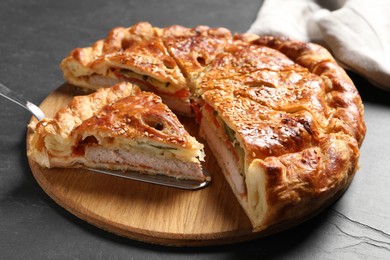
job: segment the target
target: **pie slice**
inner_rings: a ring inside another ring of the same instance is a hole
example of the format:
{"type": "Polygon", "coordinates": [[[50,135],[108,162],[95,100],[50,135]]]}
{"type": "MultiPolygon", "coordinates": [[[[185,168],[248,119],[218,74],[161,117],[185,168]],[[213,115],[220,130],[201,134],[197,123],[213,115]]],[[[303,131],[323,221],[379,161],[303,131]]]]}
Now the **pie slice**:
{"type": "Polygon", "coordinates": [[[139,23],[129,28],[124,28],[120,27],[113,29],[105,39],[97,41],[92,47],[80,48],[74,49],[61,63],[61,68],[67,81],[77,86],[96,90],[101,87],[107,87],[120,82],[125,81],[139,84],[143,90],[151,91],[159,95],[168,106],[177,112],[186,115],[191,115],[189,99],[190,93],[183,75],[175,60],[169,54],[162,40],[157,34],[156,30],[148,23],[139,23]]]}
{"type": "Polygon", "coordinates": [[[135,85],[128,83],[121,83],[110,88],[103,88],[92,94],[74,97],[70,104],[58,112],[53,119],[45,119],[31,126],[33,133],[29,145],[29,155],[39,164],[44,167],[87,167],[118,170],[133,170],[153,174],[163,174],[181,179],[204,180],[200,160],[204,159],[203,145],[197,142],[195,138],[190,136],[174,114],[161,102],[161,98],[152,93],[142,91],[135,85]]]}

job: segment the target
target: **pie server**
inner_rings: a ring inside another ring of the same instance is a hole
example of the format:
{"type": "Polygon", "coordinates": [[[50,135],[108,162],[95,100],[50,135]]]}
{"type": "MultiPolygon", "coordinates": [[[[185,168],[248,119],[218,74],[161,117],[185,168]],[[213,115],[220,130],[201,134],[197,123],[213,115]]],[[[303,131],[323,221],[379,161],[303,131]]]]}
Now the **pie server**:
{"type": "MultiPolygon", "coordinates": [[[[113,171],[89,168],[83,168],[96,173],[97,173],[129,179],[139,181],[160,185],[177,188],[191,190],[195,190],[203,188],[207,186],[210,182],[211,178],[207,171],[203,168],[203,172],[206,176],[206,180],[202,182],[194,180],[182,180],[162,175],[156,175],[142,174],[138,172],[134,171],[113,171]]],[[[13,91],[0,83],[0,95],[5,98],[17,104],[30,111],[38,120],[42,120],[45,116],[42,110],[37,106],[26,99],[21,95],[13,91]]]]}

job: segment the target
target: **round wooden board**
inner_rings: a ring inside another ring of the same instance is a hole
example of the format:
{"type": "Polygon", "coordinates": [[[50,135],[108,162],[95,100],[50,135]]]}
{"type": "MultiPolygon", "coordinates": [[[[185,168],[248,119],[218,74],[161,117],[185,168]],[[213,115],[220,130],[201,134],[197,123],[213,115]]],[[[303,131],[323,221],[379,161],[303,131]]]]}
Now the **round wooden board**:
{"type": "MultiPolygon", "coordinates": [[[[50,169],[42,168],[29,158],[29,163],[34,177],[45,192],[58,204],[76,216],[100,228],[128,238],[158,244],[180,246],[199,246],[224,244],[247,240],[257,237],[262,234],[252,232],[250,222],[232,192],[210,150],[206,147],[207,160],[204,166],[211,174],[213,179],[209,186],[201,190],[191,191],[159,186],[95,173],[79,169],[50,169]]],[[[60,108],[68,104],[73,96],[83,94],[80,90],[68,84],[64,84],[51,94],[41,103],[40,107],[48,117],[52,117],[60,108]]],[[[198,138],[198,127],[192,118],[180,118],[190,134],[198,138]]]]}

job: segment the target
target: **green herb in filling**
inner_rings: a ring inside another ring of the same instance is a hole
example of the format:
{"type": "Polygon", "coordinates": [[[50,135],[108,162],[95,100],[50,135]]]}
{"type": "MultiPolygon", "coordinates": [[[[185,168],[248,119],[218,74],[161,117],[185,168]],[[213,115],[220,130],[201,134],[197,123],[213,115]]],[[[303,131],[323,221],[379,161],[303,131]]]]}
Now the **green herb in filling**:
{"type": "Polygon", "coordinates": [[[150,146],[160,149],[171,150],[178,150],[176,148],[163,146],[155,145],[151,145],[150,143],[150,146]]]}
{"type": "Polygon", "coordinates": [[[167,88],[170,86],[170,82],[162,82],[159,80],[158,80],[146,75],[143,75],[139,74],[127,69],[121,69],[120,68],[119,73],[129,78],[134,78],[150,82],[151,83],[155,86],[159,87],[163,87],[167,88]]]}
{"type": "Polygon", "coordinates": [[[218,122],[223,128],[229,141],[231,142],[239,158],[239,163],[240,173],[243,177],[244,176],[245,162],[245,152],[243,148],[241,147],[239,142],[236,138],[236,136],[235,131],[228,126],[222,119],[219,115],[217,111],[214,111],[214,115],[216,118],[218,122]]]}

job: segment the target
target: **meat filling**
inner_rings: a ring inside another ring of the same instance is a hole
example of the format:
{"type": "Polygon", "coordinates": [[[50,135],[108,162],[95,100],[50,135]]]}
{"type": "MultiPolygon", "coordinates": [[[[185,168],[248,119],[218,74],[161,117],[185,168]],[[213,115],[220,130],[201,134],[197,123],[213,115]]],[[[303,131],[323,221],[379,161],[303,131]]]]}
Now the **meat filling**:
{"type": "Polygon", "coordinates": [[[163,173],[170,176],[181,179],[189,179],[204,180],[200,163],[194,162],[184,162],[178,159],[167,159],[141,151],[129,151],[122,149],[108,149],[97,145],[85,146],[85,159],[87,164],[95,164],[108,166],[109,169],[111,164],[113,167],[141,171],[148,173],[155,174],[163,173]]]}

